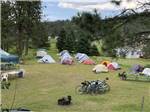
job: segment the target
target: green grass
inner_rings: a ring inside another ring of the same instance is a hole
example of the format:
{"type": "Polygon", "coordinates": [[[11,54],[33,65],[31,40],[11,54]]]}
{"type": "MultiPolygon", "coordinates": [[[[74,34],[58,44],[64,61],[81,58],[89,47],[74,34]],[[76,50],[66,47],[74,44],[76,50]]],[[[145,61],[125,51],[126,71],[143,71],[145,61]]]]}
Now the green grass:
{"type": "MultiPolygon", "coordinates": [[[[26,73],[25,77],[21,79],[11,80],[11,85],[9,90],[2,90],[2,101],[3,107],[10,107],[12,102],[13,97],[15,90],[15,85],[17,82],[17,89],[16,97],[14,105],[14,108],[21,107],[25,107],[37,112],[140,112],[141,100],[142,102],[142,96],[146,97],[145,98],[144,107],[144,112],[150,112],[150,82],[126,81],[122,81],[118,78],[117,73],[127,69],[132,65],[136,63],[143,65],[148,65],[150,62],[150,60],[142,59],[119,59],[118,61],[122,66],[123,69],[119,71],[114,71],[107,73],[96,74],[92,73],[92,69],[95,65],[85,65],[75,62],[75,64],[70,66],[64,65],[59,64],[59,60],[56,54],[57,50],[55,48],[55,44],[52,44],[49,53],[57,60],[57,64],[41,64],[37,63],[35,59],[27,60],[24,65],[21,65],[21,68],[25,69],[26,73]],[[110,92],[100,95],[79,95],[75,93],[75,87],[85,80],[90,80],[105,79],[105,77],[109,77],[110,80],[108,82],[111,87],[110,92]],[[73,104],[69,106],[57,106],[57,99],[66,95],[71,95],[73,99],[73,104]]],[[[98,64],[102,60],[107,59],[111,59],[107,57],[92,57],[98,64]]],[[[32,55],[34,54],[29,54],[32,55]]]]}

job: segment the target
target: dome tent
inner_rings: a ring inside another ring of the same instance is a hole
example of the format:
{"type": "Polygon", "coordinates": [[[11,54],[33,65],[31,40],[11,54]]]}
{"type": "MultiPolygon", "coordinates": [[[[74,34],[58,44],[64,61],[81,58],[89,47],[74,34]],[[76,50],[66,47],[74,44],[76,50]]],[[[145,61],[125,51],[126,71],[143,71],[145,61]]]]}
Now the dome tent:
{"type": "Polygon", "coordinates": [[[47,53],[45,49],[38,49],[36,53],[36,56],[37,58],[41,58],[45,56],[46,54],[47,56],[47,53]]]}
{"type": "Polygon", "coordinates": [[[108,64],[112,63],[111,62],[106,60],[104,61],[103,61],[99,64],[102,64],[106,66],[107,68],[108,64]]]}
{"type": "Polygon", "coordinates": [[[112,62],[108,64],[107,67],[109,70],[116,70],[121,69],[120,65],[116,62],[112,62]]]}
{"type": "Polygon", "coordinates": [[[6,52],[0,48],[0,54],[1,62],[14,63],[19,63],[19,57],[15,55],[12,55],[6,52]]]}
{"type": "Polygon", "coordinates": [[[89,58],[87,54],[81,53],[77,53],[75,56],[76,60],[80,63],[82,63],[88,65],[94,65],[96,63],[91,59],[89,58]]]}
{"type": "Polygon", "coordinates": [[[142,75],[143,74],[150,77],[150,68],[146,68],[142,71],[142,75]]]}
{"type": "Polygon", "coordinates": [[[85,54],[83,53],[77,53],[75,56],[76,60],[80,62],[81,63],[86,60],[90,58],[85,54]]]}
{"type": "Polygon", "coordinates": [[[131,72],[134,74],[139,73],[143,71],[144,67],[140,65],[133,65],[131,69],[131,72]]]}
{"type": "Polygon", "coordinates": [[[95,66],[92,71],[96,73],[99,73],[104,72],[102,73],[108,72],[108,68],[104,65],[103,64],[99,64],[95,66]]]}
{"type": "Polygon", "coordinates": [[[73,60],[71,56],[67,50],[64,50],[59,53],[61,61],[61,65],[62,64],[70,65],[73,64],[73,60]]]}
{"type": "Polygon", "coordinates": [[[54,59],[49,55],[45,55],[45,56],[37,61],[40,63],[56,63],[54,59]]]}

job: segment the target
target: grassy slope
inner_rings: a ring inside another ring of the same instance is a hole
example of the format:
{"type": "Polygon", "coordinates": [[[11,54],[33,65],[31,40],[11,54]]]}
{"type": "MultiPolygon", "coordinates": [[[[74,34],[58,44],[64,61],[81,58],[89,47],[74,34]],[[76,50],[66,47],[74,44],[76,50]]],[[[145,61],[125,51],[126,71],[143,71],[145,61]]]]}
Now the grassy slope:
{"type": "MultiPolygon", "coordinates": [[[[26,61],[26,64],[21,66],[26,70],[26,74],[25,78],[17,80],[17,92],[16,99],[14,107],[26,107],[38,112],[140,112],[140,105],[142,96],[145,96],[144,112],[149,112],[150,108],[149,103],[150,105],[150,83],[146,82],[128,81],[121,81],[117,76],[118,71],[108,72],[110,73],[95,74],[91,72],[91,71],[94,66],[85,65],[79,64],[75,61],[75,65],[70,66],[64,65],[59,64],[58,59],[56,55],[57,50],[55,48],[55,44],[53,43],[49,53],[56,59],[58,63],[54,64],[39,64],[34,60],[26,61]],[[111,79],[107,82],[111,85],[111,92],[101,95],[92,96],[90,95],[79,95],[75,93],[75,87],[81,83],[79,82],[86,80],[101,79],[105,79],[107,76],[111,79]],[[71,95],[73,98],[73,105],[65,107],[57,106],[57,100],[58,98],[65,95],[71,95]]],[[[11,86],[10,90],[6,90],[2,91],[2,97],[3,107],[10,106],[12,102],[12,97],[13,97],[16,80],[11,80],[11,86]]],[[[119,59],[118,62],[123,65],[123,70],[128,70],[129,66],[136,63],[144,65],[149,64],[150,60],[138,59],[119,59]]],[[[99,60],[108,59],[103,57],[93,57],[98,63],[99,60]]]]}

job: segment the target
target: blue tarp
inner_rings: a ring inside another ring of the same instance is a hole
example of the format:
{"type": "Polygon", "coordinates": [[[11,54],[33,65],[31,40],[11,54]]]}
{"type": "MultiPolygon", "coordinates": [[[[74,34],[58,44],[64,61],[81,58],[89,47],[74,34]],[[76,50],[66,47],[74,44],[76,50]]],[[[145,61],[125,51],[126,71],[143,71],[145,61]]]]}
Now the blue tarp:
{"type": "Polygon", "coordinates": [[[1,49],[0,50],[0,56],[1,62],[14,63],[19,63],[19,57],[14,55],[12,55],[8,53],[1,49]]]}

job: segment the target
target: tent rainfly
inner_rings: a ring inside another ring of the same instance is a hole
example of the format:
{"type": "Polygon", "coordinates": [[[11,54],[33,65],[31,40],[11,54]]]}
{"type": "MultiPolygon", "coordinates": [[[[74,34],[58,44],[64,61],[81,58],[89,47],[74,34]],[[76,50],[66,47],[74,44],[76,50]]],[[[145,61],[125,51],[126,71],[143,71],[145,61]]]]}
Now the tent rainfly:
{"type": "Polygon", "coordinates": [[[62,50],[64,51],[60,52],[60,55],[59,53],[61,60],[61,64],[65,64],[69,65],[73,64],[73,60],[71,56],[67,50],[62,50]]]}
{"type": "Polygon", "coordinates": [[[37,58],[41,58],[45,56],[46,54],[47,56],[47,53],[45,49],[38,49],[36,55],[37,58]]]}
{"type": "Polygon", "coordinates": [[[14,63],[19,63],[19,57],[14,55],[12,55],[6,52],[0,48],[0,58],[1,62],[14,63]]]}
{"type": "Polygon", "coordinates": [[[150,77],[150,68],[146,68],[142,71],[142,75],[143,74],[150,77]]]}
{"type": "Polygon", "coordinates": [[[45,55],[45,56],[37,61],[40,63],[56,63],[54,59],[49,55],[45,55]]]}
{"type": "Polygon", "coordinates": [[[98,73],[105,72],[103,73],[108,72],[108,68],[104,65],[103,64],[99,64],[95,66],[92,71],[96,73],[98,73]]]}
{"type": "Polygon", "coordinates": [[[81,63],[88,65],[92,65],[96,63],[91,59],[89,58],[87,54],[81,53],[77,53],[75,56],[76,60],[80,63],[81,63]]]}

